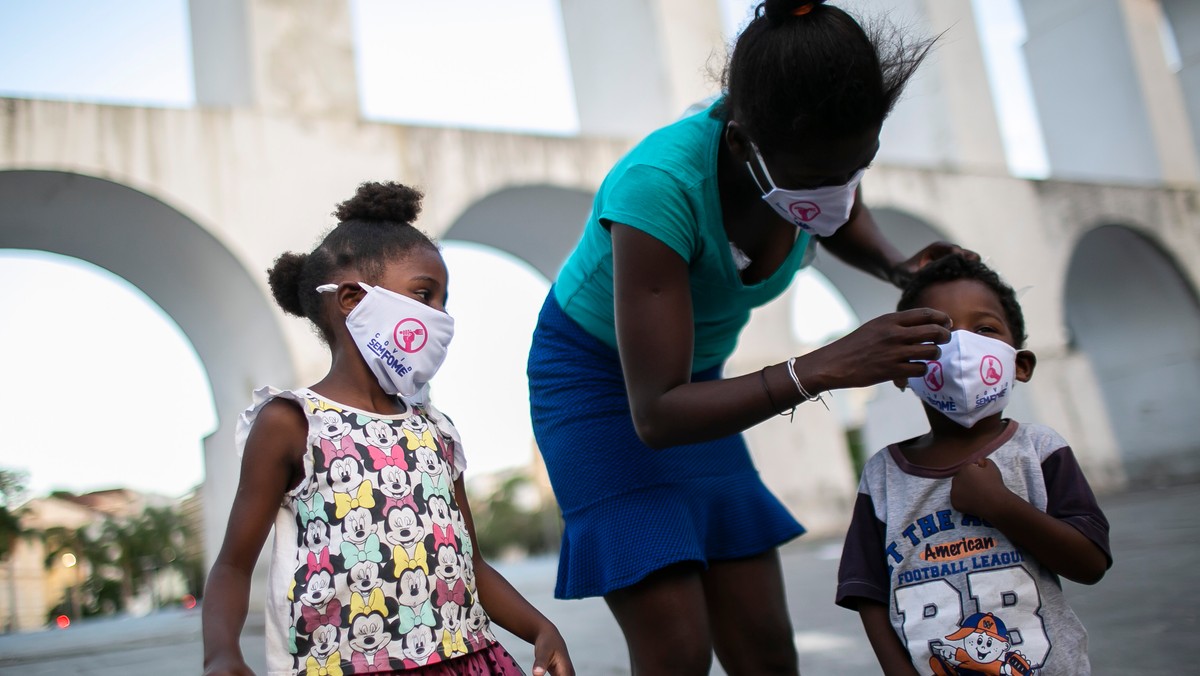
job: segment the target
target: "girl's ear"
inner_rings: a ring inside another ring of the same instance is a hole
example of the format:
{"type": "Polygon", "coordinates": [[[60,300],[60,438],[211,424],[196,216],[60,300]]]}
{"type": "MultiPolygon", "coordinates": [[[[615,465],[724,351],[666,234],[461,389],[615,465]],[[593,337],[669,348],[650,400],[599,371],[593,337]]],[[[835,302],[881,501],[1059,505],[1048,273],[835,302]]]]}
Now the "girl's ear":
{"type": "Polygon", "coordinates": [[[1029,382],[1032,377],[1037,361],[1035,354],[1031,351],[1027,350],[1019,350],[1016,355],[1016,380],[1019,382],[1029,382]]]}
{"type": "Polygon", "coordinates": [[[366,291],[356,283],[343,283],[338,286],[336,293],[336,299],[339,312],[343,317],[347,316],[362,300],[366,296],[366,291]]]}

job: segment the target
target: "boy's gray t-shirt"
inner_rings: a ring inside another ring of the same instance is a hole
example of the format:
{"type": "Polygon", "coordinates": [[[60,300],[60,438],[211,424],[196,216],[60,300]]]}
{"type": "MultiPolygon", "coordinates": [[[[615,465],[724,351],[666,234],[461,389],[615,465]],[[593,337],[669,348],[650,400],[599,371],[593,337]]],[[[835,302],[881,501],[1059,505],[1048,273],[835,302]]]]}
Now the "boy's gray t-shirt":
{"type": "Polygon", "coordinates": [[[987,522],[954,510],[950,502],[951,479],[961,466],[987,456],[999,468],[1009,489],[1041,510],[1072,525],[1103,550],[1111,566],[1107,522],[1068,445],[1053,429],[1037,425],[1021,425],[1010,419],[1000,437],[956,467],[935,469],[910,464],[895,445],[876,453],[864,468],[852,521],[843,550],[836,602],[853,609],[861,598],[887,605],[893,628],[905,644],[919,673],[956,673],[956,669],[987,674],[1081,675],[1090,673],[1086,631],[1065,600],[1059,579],[987,522]]]}

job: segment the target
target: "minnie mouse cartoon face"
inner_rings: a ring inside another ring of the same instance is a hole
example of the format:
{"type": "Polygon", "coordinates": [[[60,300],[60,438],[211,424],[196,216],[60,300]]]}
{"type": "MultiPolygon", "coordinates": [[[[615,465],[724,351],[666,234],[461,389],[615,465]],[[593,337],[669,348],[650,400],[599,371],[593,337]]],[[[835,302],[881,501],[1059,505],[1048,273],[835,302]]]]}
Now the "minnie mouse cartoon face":
{"type": "Polygon", "coordinates": [[[448,601],[440,607],[439,612],[442,618],[442,622],[443,629],[452,633],[460,630],[462,626],[462,607],[457,603],[453,601],[448,601]]]}
{"type": "Polygon", "coordinates": [[[361,464],[357,459],[348,456],[334,459],[330,464],[329,475],[332,487],[334,491],[345,493],[351,493],[363,483],[363,469],[361,464]]]}
{"type": "Polygon", "coordinates": [[[437,453],[433,449],[423,446],[416,449],[415,454],[416,464],[417,468],[423,473],[432,476],[438,476],[442,470],[442,463],[437,453]]]}
{"type": "Polygon", "coordinates": [[[397,599],[400,604],[413,608],[418,608],[430,599],[430,592],[428,588],[428,579],[423,569],[418,569],[405,570],[401,575],[397,585],[397,599]]]}
{"type": "Polygon", "coordinates": [[[328,624],[320,626],[313,630],[312,637],[313,646],[312,649],[312,655],[323,661],[334,652],[339,644],[339,631],[337,627],[328,624]]]}
{"type": "Polygon", "coordinates": [[[475,603],[470,609],[464,623],[469,632],[473,634],[478,634],[483,630],[487,623],[487,618],[485,613],[481,604],[475,603]]]}
{"type": "Polygon", "coordinates": [[[358,593],[367,598],[372,590],[382,586],[383,582],[380,576],[380,564],[368,561],[363,561],[353,565],[350,570],[348,578],[350,588],[358,593]]]}
{"type": "Polygon", "coordinates": [[[437,558],[438,562],[435,568],[435,575],[449,584],[452,584],[459,579],[463,565],[463,560],[451,546],[442,546],[437,549],[437,558]]]}
{"type": "Polygon", "coordinates": [[[372,654],[381,650],[391,642],[391,635],[387,632],[385,618],[377,612],[373,611],[366,614],[356,616],[350,627],[348,642],[352,649],[362,653],[372,654]]]}
{"type": "Polygon", "coordinates": [[[393,427],[385,421],[379,420],[373,420],[364,426],[364,434],[367,442],[381,450],[387,449],[397,444],[399,440],[399,435],[393,427]]]}
{"type": "Polygon", "coordinates": [[[451,518],[449,506],[445,498],[437,495],[429,498],[427,503],[430,516],[435,525],[437,525],[444,529],[451,523],[451,518]]]}
{"type": "Polygon", "coordinates": [[[305,536],[305,542],[308,549],[312,551],[318,551],[330,545],[330,528],[328,523],[321,519],[317,518],[309,522],[306,527],[305,536]]]}
{"type": "Polygon", "coordinates": [[[420,526],[415,511],[408,507],[393,509],[388,514],[388,531],[386,537],[391,544],[403,546],[405,549],[409,549],[424,536],[424,529],[420,526]]]}
{"type": "Polygon", "coordinates": [[[312,575],[308,581],[305,590],[300,597],[301,603],[316,608],[322,608],[333,597],[335,592],[332,581],[332,577],[329,572],[322,570],[312,575]]]}
{"type": "Polygon", "coordinates": [[[299,499],[307,503],[318,490],[318,484],[315,476],[310,476],[302,485],[298,494],[299,499]]]}
{"type": "Polygon", "coordinates": [[[318,435],[324,438],[335,442],[344,436],[350,433],[351,426],[348,422],[344,422],[340,415],[336,412],[332,411],[326,411],[321,416],[321,423],[318,428],[318,435]]]}
{"type": "Polygon", "coordinates": [[[348,512],[342,524],[343,539],[360,546],[375,532],[377,527],[373,522],[372,512],[363,507],[356,507],[348,512]]]}
{"type": "Polygon", "coordinates": [[[436,649],[437,645],[434,641],[431,627],[423,625],[418,625],[405,636],[403,652],[405,657],[418,665],[423,665],[436,649]]]}
{"type": "Polygon", "coordinates": [[[407,473],[400,468],[395,466],[384,466],[379,473],[380,484],[379,489],[386,496],[398,501],[410,495],[412,490],[407,478],[407,473]]]}

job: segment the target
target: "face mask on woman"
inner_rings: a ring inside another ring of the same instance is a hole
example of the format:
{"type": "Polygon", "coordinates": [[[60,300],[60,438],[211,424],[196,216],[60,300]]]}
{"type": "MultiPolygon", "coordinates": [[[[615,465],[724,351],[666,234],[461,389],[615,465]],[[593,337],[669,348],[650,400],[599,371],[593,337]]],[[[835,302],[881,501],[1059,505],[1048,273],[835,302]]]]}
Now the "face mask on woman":
{"type": "MultiPolygon", "coordinates": [[[[411,398],[423,399],[426,386],[442,365],[454,332],[454,319],[447,314],[406,296],[379,287],[357,282],[367,294],[346,318],[346,325],[362,356],[386,393],[411,398]]],[[[318,292],[336,291],[337,285],[328,284],[317,287],[318,292]]]]}
{"type": "Polygon", "coordinates": [[[923,377],[909,379],[908,383],[914,393],[926,404],[962,426],[969,428],[980,420],[1003,410],[1009,401],[1014,381],[1016,356],[1016,349],[1002,341],[965,330],[954,330],[949,342],[941,346],[941,354],[938,360],[927,362],[927,371],[923,377]]]}
{"type": "Polygon", "coordinates": [[[827,237],[835,233],[849,218],[854,202],[856,189],[866,169],[858,170],[845,185],[829,186],[805,190],[787,190],[776,186],[756,145],[751,141],[750,146],[754,152],[758,165],[770,188],[763,187],[748,160],[746,165],[753,179],[762,193],[762,197],[780,216],[804,230],[821,237],[827,237]]]}

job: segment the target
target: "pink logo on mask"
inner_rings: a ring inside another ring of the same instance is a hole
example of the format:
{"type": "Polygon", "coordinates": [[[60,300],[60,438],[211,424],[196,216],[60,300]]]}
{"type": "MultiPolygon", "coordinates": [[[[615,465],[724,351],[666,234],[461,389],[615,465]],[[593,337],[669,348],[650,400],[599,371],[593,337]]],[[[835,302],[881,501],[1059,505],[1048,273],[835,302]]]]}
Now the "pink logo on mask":
{"type": "Polygon", "coordinates": [[[928,371],[924,378],[925,383],[930,390],[935,392],[940,390],[944,385],[944,378],[941,365],[938,361],[928,362],[928,371]]]}
{"type": "Polygon", "coordinates": [[[789,207],[789,211],[793,216],[801,221],[806,223],[811,221],[821,214],[821,210],[817,204],[809,201],[793,202],[789,207]]]}
{"type": "Polygon", "coordinates": [[[424,324],[416,318],[407,318],[400,321],[394,329],[394,344],[406,353],[417,353],[426,345],[428,338],[428,332],[424,324]]]}
{"type": "Polygon", "coordinates": [[[992,386],[998,383],[1001,379],[1003,375],[1003,367],[999,359],[991,355],[987,355],[982,358],[980,369],[980,374],[981,378],[986,385],[992,386]]]}

